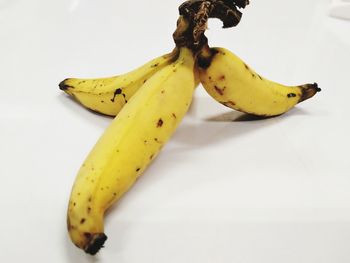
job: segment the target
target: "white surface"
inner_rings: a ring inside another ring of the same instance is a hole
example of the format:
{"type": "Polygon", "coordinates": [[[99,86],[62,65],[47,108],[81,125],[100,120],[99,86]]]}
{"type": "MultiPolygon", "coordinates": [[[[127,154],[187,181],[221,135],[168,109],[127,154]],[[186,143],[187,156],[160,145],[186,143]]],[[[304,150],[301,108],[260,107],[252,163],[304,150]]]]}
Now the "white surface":
{"type": "Polygon", "coordinates": [[[330,10],[330,15],[334,17],[344,19],[349,19],[350,21],[350,0],[332,0],[332,4],[330,10]]]}
{"type": "Polygon", "coordinates": [[[243,20],[237,29],[221,30],[217,21],[211,21],[209,36],[213,45],[224,46],[232,50],[264,76],[284,83],[295,84],[318,81],[323,92],[281,117],[258,121],[243,121],[240,113],[234,112],[214,102],[202,89],[198,89],[193,107],[171,141],[133,188],[109,214],[106,223],[106,232],[109,238],[104,249],[94,258],[86,255],[72,245],[67,236],[65,216],[69,193],[78,168],[111,119],[95,115],[79,106],[59,91],[57,83],[68,76],[94,77],[111,75],[127,71],[152,58],[168,51],[173,47],[171,37],[177,17],[177,7],[182,1],[163,1],[159,0],[137,1],[138,7],[127,1],[105,0],[101,1],[83,0],[40,1],[0,0],[0,160],[0,205],[2,212],[0,227],[0,262],[127,262],[170,262],[311,263],[350,263],[350,166],[349,162],[350,134],[349,102],[350,94],[350,23],[328,17],[329,0],[253,1],[244,12],[243,20]]]}

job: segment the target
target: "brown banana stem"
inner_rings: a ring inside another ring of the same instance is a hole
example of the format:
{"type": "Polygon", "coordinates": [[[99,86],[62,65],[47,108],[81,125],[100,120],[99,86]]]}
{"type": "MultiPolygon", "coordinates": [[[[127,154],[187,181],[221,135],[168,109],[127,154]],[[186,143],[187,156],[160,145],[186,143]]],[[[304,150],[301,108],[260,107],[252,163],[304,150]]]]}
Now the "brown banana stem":
{"type": "Polygon", "coordinates": [[[189,0],[181,4],[179,8],[180,17],[178,21],[178,27],[173,36],[175,42],[178,47],[185,46],[190,48],[196,53],[204,47],[207,46],[207,39],[205,35],[209,18],[219,18],[223,23],[223,28],[227,28],[235,26],[241,21],[242,13],[236,8],[245,8],[246,5],[249,4],[249,0],[189,0]]]}

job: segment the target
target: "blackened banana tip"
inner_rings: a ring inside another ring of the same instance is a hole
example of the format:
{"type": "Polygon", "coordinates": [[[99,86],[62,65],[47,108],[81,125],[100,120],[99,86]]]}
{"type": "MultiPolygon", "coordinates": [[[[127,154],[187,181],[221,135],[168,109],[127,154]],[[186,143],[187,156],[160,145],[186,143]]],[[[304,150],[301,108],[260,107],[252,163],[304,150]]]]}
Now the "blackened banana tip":
{"type": "Polygon", "coordinates": [[[302,86],[302,93],[301,97],[299,101],[299,103],[306,100],[311,98],[317,93],[321,91],[321,88],[319,88],[317,83],[312,83],[314,84],[307,84],[302,86]]]}
{"type": "Polygon", "coordinates": [[[99,233],[97,234],[93,234],[93,235],[90,240],[89,244],[85,247],[84,251],[89,254],[91,255],[95,255],[103,246],[106,240],[107,240],[107,236],[103,233],[99,233]]]}
{"type": "Polygon", "coordinates": [[[317,83],[314,83],[314,87],[316,91],[317,92],[321,92],[322,91],[321,87],[320,89],[317,83]]]}
{"type": "Polygon", "coordinates": [[[64,91],[68,89],[69,87],[69,86],[65,84],[65,83],[67,79],[63,80],[63,81],[59,83],[59,86],[60,90],[64,91]]]}

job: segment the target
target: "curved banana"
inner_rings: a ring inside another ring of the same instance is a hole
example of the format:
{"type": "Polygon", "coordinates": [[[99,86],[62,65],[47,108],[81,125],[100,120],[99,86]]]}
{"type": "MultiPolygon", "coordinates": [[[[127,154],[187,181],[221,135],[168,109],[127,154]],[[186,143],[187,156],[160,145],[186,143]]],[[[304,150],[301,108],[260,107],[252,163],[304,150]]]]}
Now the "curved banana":
{"type": "Polygon", "coordinates": [[[59,84],[59,88],[71,96],[77,101],[87,108],[99,113],[112,116],[116,116],[122,108],[142,85],[153,75],[158,71],[173,62],[178,54],[178,50],[176,48],[173,52],[156,58],[136,69],[128,73],[112,77],[93,79],[84,79],[70,78],[66,79],[59,84]]]}
{"type": "Polygon", "coordinates": [[[71,193],[67,217],[68,231],[74,244],[89,254],[95,254],[100,249],[107,238],[104,232],[104,212],[127,191],[155,157],[173,133],[187,111],[191,102],[195,86],[194,69],[194,60],[192,52],[186,48],[181,48],[179,56],[177,60],[159,71],[147,81],[125,106],[104,133],[90,153],[79,171],[71,193]]]}
{"type": "Polygon", "coordinates": [[[197,63],[199,67],[199,73],[201,82],[208,93],[216,100],[226,106],[236,110],[255,115],[262,116],[274,116],[282,114],[286,112],[299,103],[314,96],[317,92],[321,91],[316,83],[297,86],[285,86],[268,80],[262,77],[253,70],[238,57],[229,50],[222,48],[213,48],[211,49],[203,49],[198,58],[197,63]]]}

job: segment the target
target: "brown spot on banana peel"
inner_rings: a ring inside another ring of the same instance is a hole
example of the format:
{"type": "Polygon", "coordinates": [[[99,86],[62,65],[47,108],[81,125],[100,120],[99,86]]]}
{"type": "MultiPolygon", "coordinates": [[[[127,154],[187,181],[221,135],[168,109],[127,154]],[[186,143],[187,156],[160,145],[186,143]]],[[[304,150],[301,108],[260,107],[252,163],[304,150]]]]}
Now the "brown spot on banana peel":
{"type": "Polygon", "coordinates": [[[224,95],[225,86],[224,88],[219,88],[218,86],[214,85],[214,88],[217,93],[222,96],[224,95]]]}
{"type": "Polygon", "coordinates": [[[154,141],[157,143],[162,144],[162,140],[161,142],[158,138],[154,138],[154,141]]]}
{"type": "Polygon", "coordinates": [[[163,123],[164,123],[162,119],[160,118],[157,123],[157,127],[160,128],[158,127],[162,127],[163,123]]]}
{"type": "Polygon", "coordinates": [[[225,102],[219,102],[222,104],[227,107],[232,108],[236,105],[236,103],[232,101],[229,101],[225,102]]]}
{"type": "Polygon", "coordinates": [[[317,93],[321,91],[321,89],[319,88],[317,83],[312,83],[314,84],[309,84],[301,85],[301,91],[302,93],[298,103],[299,103],[306,100],[311,98],[317,93]]]}
{"type": "Polygon", "coordinates": [[[256,75],[247,64],[243,62],[245,69],[249,71],[252,76],[252,78],[256,78],[257,75],[262,81],[262,77],[259,75],[258,74],[256,75]]]}
{"type": "Polygon", "coordinates": [[[129,102],[128,101],[126,98],[126,96],[123,92],[122,95],[124,99],[125,103],[129,102]]]}
{"type": "Polygon", "coordinates": [[[122,89],[121,88],[117,88],[119,89],[116,89],[111,100],[113,103],[115,100],[116,96],[122,93],[122,89]]]}

